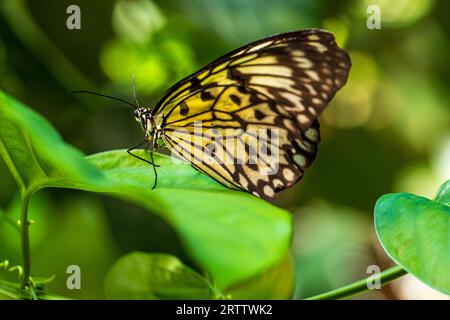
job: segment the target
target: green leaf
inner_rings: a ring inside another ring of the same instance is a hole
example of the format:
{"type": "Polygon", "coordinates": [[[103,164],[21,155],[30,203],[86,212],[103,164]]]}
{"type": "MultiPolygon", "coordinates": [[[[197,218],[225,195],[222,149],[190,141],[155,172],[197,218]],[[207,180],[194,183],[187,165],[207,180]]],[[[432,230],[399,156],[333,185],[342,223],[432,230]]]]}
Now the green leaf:
{"type": "Polygon", "coordinates": [[[184,265],[179,259],[171,255],[163,254],[150,254],[142,252],[134,252],[121,257],[113,266],[110,270],[105,280],[105,290],[107,298],[112,299],[206,299],[210,298],[212,292],[208,280],[200,274],[184,265]]]}
{"type": "Polygon", "coordinates": [[[375,227],[381,243],[390,257],[419,279],[437,290],[450,294],[450,277],[449,273],[450,259],[450,208],[448,202],[439,202],[449,198],[449,180],[440,189],[436,202],[422,197],[406,193],[388,194],[381,197],[377,202],[375,208],[375,227]]]}
{"type": "Polygon", "coordinates": [[[448,180],[443,184],[441,185],[437,193],[435,201],[448,205],[450,205],[450,180],[448,180]]]}
{"type": "MultiPolygon", "coordinates": [[[[174,162],[169,156],[155,155],[155,162],[161,166],[158,170],[158,188],[151,190],[154,177],[150,166],[128,155],[125,150],[120,150],[105,152],[85,158],[80,151],[65,143],[48,122],[36,113],[5,94],[0,94],[0,152],[18,183],[22,194],[46,187],[69,188],[103,193],[135,203],[162,217],[174,227],[191,258],[210,276],[218,287],[225,288],[260,273],[277,264],[286,254],[289,248],[292,228],[291,217],[289,213],[249,194],[226,189],[210,178],[192,168],[189,164],[174,162]]],[[[138,155],[146,156],[143,151],[138,155]]]]}
{"type": "Polygon", "coordinates": [[[224,295],[232,299],[259,300],[265,300],[292,299],[295,280],[293,261],[289,253],[280,263],[264,272],[229,288],[225,291],[224,295]]]}
{"type": "Polygon", "coordinates": [[[94,182],[98,183],[102,182],[103,174],[85,159],[80,151],[65,143],[58,134],[46,120],[36,113],[11,98],[0,92],[0,152],[19,186],[21,193],[31,192],[46,186],[58,186],[67,187],[73,181],[94,182]]]}

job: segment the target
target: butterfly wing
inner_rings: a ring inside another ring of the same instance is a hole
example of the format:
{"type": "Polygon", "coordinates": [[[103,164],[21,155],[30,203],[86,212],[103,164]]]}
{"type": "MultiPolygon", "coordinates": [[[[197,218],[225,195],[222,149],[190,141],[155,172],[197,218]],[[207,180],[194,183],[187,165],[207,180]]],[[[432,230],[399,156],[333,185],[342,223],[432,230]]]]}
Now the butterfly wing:
{"type": "Polygon", "coordinates": [[[311,29],[277,35],[252,43],[223,56],[177,84],[166,93],[153,111],[158,124],[163,128],[163,139],[172,152],[188,161],[195,167],[229,187],[245,190],[263,198],[272,199],[276,193],[291,186],[302,177],[305,170],[314,159],[320,138],[317,118],[338,90],[346,83],[351,64],[346,52],[337,47],[333,35],[324,31],[311,29]]]}

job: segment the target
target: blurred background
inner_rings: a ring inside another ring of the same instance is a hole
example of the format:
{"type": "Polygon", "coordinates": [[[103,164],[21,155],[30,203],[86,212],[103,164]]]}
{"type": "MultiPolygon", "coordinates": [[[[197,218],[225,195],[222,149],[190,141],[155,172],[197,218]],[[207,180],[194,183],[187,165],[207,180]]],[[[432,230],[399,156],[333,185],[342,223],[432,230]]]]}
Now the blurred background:
{"type": "MultiPolygon", "coordinates": [[[[178,80],[232,49],[268,35],[303,28],[317,27],[333,31],[340,46],[349,51],[353,64],[349,81],[321,117],[322,141],[316,161],[301,182],[281,195],[275,204],[291,211],[295,218],[295,235],[293,239],[292,252],[296,275],[295,298],[301,298],[332,289],[367,276],[366,267],[374,264],[385,270],[392,264],[378,243],[373,226],[373,206],[380,195],[391,192],[408,192],[432,198],[439,185],[450,177],[449,38],[450,34],[449,5],[448,1],[412,0],[369,0],[323,1],[273,0],[163,0],[120,0],[114,1],[44,0],[34,1],[2,0],[0,4],[0,88],[33,108],[47,118],[68,142],[88,154],[106,150],[127,148],[141,141],[142,133],[128,109],[114,102],[88,95],[68,96],[70,90],[90,90],[132,100],[131,78],[135,73],[137,91],[142,104],[153,106],[162,93],[178,80]],[[381,30],[369,30],[366,25],[368,5],[377,4],[381,10],[381,30]],[[67,7],[74,4],[81,8],[81,30],[67,30],[67,7]]],[[[49,287],[59,294],[77,298],[103,298],[103,280],[105,272],[118,257],[133,250],[168,252],[188,261],[173,230],[160,219],[131,204],[97,195],[73,191],[53,190],[38,193],[31,203],[31,218],[38,222],[31,227],[33,275],[45,276],[58,275],[49,287]],[[65,268],[71,264],[79,264],[83,271],[83,291],[68,291],[65,285],[65,268]]],[[[407,276],[380,291],[379,289],[356,298],[388,299],[449,298],[407,276]]],[[[0,260],[7,258],[14,264],[20,264],[20,246],[18,234],[6,221],[0,220],[0,260]]],[[[0,159],[0,210],[10,212],[18,209],[17,187],[4,162],[0,159]]],[[[2,279],[11,276],[0,270],[2,279]]]]}

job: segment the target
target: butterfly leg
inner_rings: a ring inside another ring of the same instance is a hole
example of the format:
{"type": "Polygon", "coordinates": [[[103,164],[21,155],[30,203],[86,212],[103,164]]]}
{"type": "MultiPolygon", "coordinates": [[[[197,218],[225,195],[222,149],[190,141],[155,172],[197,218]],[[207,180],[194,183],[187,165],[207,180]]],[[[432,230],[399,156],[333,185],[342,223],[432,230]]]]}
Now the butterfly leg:
{"type": "Polygon", "coordinates": [[[154,178],[154,183],[152,189],[152,190],[156,188],[157,184],[158,176],[157,172],[156,167],[160,167],[158,165],[154,164],[153,152],[157,149],[158,145],[158,135],[153,135],[152,138],[150,152],[150,157],[151,161],[154,165],[153,164],[154,178]]]}
{"type": "Polygon", "coordinates": [[[159,165],[154,164],[153,153],[153,152],[155,148],[152,148],[150,151],[150,156],[151,160],[153,163],[154,177],[155,175],[154,183],[152,189],[152,190],[156,188],[158,175],[157,172],[156,167],[159,167],[159,165]]]}
{"type": "Polygon", "coordinates": [[[145,149],[147,150],[150,143],[150,141],[146,140],[145,141],[135,146],[128,149],[127,148],[127,153],[138,159],[143,161],[153,166],[159,167],[159,165],[154,164],[153,160],[152,151],[151,152],[151,161],[147,160],[132,153],[132,151],[136,149],[145,144],[147,144],[146,148],[145,149]]]}

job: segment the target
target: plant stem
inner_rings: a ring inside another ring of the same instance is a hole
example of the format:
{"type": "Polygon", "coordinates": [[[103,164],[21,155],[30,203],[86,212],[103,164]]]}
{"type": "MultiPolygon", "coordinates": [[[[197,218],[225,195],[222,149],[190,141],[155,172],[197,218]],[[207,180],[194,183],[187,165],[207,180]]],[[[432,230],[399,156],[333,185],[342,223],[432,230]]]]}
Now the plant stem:
{"type": "MultiPolygon", "coordinates": [[[[373,275],[371,277],[363,279],[337,289],[304,299],[307,300],[319,300],[342,299],[347,298],[370,290],[367,285],[367,281],[369,278],[373,279],[373,275]]],[[[408,272],[400,266],[394,266],[380,273],[380,285],[384,285],[396,279],[401,277],[408,272]]]]}
{"type": "Polygon", "coordinates": [[[28,209],[31,193],[27,192],[24,197],[21,210],[20,216],[21,238],[22,249],[23,269],[23,273],[21,281],[21,288],[24,289],[26,288],[29,282],[31,264],[30,253],[29,227],[30,224],[28,218],[28,209]]]}

